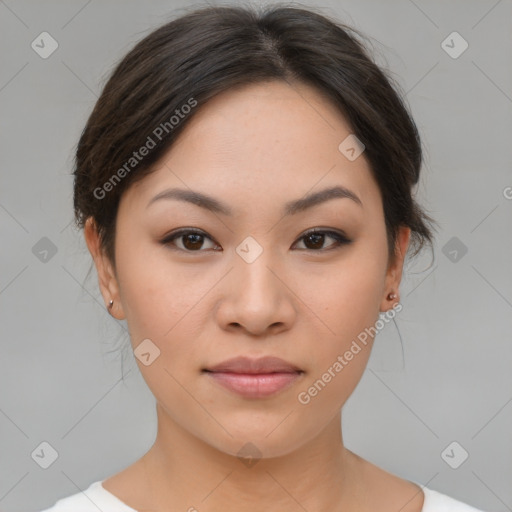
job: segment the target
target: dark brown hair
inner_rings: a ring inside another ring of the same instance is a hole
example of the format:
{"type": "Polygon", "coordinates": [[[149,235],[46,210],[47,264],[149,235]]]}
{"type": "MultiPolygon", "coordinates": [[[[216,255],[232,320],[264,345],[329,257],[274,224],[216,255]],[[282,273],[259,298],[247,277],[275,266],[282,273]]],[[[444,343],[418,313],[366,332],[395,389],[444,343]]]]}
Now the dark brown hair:
{"type": "Polygon", "coordinates": [[[161,26],[138,43],[118,64],[105,86],[85,126],[77,147],[74,174],[74,208],[76,225],[82,229],[88,217],[94,219],[105,252],[114,266],[116,221],[120,198],[127,188],[153,171],[156,163],[170,148],[190,119],[212,97],[234,87],[272,80],[297,81],[313,86],[342,113],[357,137],[365,146],[364,152],[381,191],[391,258],[400,225],[411,227],[411,244],[416,255],[426,242],[431,243],[434,222],[415,202],[411,189],[419,180],[422,152],[418,130],[401,97],[398,85],[372,59],[360,40],[366,38],[354,29],[311,10],[280,5],[259,9],[244,7],[209,7],[197,9],[161,26]],[[148,149],[140,159],[133,156],[142,146],[148,149]]]}

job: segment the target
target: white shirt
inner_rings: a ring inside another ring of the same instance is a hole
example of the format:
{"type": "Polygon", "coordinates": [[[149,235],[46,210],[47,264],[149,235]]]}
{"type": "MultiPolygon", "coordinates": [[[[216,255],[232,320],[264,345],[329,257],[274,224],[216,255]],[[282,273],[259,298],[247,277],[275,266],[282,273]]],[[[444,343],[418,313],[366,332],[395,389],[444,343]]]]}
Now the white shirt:
{"type": "MultiPolygon", "coordinates": [[[[103,512],[137,512],[136,510],[128,506],[102,486],[102,481],[96,481],[89,486],[85,491],[60,499],[51,507],[40,512],[98,512],[99,509],[103,512]]],[[[415,482],[421,487],[424,493],[424,503],[422,508],[422,512],[484,512],[467,504],[452,498],[436,491],[423,487],[419,483],[415,482]]]]}

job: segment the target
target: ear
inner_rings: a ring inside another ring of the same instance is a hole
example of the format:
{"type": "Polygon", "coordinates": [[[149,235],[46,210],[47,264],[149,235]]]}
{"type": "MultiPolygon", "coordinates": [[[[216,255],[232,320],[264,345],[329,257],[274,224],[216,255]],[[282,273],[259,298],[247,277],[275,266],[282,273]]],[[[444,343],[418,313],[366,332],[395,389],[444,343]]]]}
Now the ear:
{"type": "Polygon", "coordinates": [[[400,226],[397,235],[395,246],[394,258],[390,258],[389,265],[386,274],[384,293],[381,303],[380,310],[382,312],[388,311],[392,305],[400,301],[399,292],[399,286],[401,281],[404,261],[408,246],[410,241],[411,229],[405,226],[400,226]],[[387,297],[389,293],[394,293],[397,297],[389,301],[387,297]]]}
{"type": "Polygon", "coordinates": [[[99,235],[93,218],[89,217],[86,221],[84,228],[84,235],[86,243],[94,261],[98,276],[99,286],[108,311],[108,306],[112,299],[114,303],[110,310],[110,314],[120,321],[125,318],[120,298],[118,281],[112,263],[101,248],[99,235]]]}

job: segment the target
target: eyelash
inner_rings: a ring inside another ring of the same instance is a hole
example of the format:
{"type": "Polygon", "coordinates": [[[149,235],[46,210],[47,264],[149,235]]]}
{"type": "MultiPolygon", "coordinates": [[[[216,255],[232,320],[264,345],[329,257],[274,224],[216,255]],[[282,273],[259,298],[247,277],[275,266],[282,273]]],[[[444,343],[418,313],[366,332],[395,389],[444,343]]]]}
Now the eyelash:
{"type": "MultiPolygon", "coordinates": [[[[322,230],[315,228],[303,234],[297,241],[299,241],[313,234],[326,235],[336,240],[336,243],[326,249],[299,249],[302,250],[317,252],[324,252],[341,248],[342,246],[350,244],[352,241],[341,233],[330,230],[322,230]]],[[[171,248],[171,249],[189,253],[195,253],[206,252],[201,249],[193,251],[192,250],[182,249],[176,246],[172,247],[174,240],[190,234],[198,235],[211,240],[211,241],[216,243],[213,239],[200,230],[188,229],[182,229],[170,234],[162,240],[160,243],[171,248]]]]}

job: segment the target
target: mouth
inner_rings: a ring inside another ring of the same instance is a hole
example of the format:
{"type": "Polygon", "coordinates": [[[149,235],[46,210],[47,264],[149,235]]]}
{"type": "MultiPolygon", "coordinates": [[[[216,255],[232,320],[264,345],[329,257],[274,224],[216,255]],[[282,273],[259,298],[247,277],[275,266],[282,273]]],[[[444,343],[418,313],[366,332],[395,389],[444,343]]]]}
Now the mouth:
{"type": "Polygon", "coordinates": [[[230,391],[248,398],[261,398],[273,395],[289,387],[301,377],[305,372],[296,366],[279,358],[269,356],[256,359],[252,359],[245,357],[240,357],[228,360],[211,367],[202,369],[202,372],[218,384],[230,391]]]}

